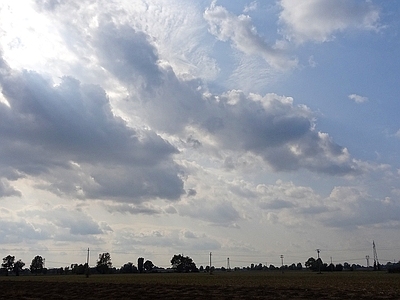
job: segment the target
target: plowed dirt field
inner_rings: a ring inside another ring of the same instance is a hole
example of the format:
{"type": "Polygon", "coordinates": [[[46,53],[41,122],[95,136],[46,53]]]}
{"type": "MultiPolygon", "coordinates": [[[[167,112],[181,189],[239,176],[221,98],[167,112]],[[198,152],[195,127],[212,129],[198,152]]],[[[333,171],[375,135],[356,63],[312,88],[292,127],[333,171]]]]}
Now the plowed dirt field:
{"type": "Polygon", "coordinates": [[[385,272],[343,272],[318,274],[305,271],[299,272],[288,272],[283,274],[278,272],[235,272],[215,273],[211,275],[202,273],[190,274],[141,274],[119,275],[91,275],[88,279],[84,276],[72,275],[1,277],[0,282],[1,299],[108,299],[400,299],[400,274],[389,274],[385,272]]]}

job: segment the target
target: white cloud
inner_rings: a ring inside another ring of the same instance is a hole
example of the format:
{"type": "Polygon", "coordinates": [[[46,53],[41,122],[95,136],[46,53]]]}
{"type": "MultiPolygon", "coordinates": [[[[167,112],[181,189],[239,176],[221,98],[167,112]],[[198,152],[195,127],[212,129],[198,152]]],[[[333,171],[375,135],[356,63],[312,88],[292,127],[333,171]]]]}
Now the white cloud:
{"type": "Polygon", "coordinates": [[[248,55],[257,55],[263,57],[271,67],[280,70],[285,70],[293,68],[297,65],[297,59],[290,59],[285,53],[285,49],[282,48],[280,43],[270,44],[263,39],[258,33],[249,16],[245,15],[236,16],[223,7],[221,6],[216,6],[214,2],[204,13],[204,17],[210,25],[210,32],[222,41],[230,41],[233,46],[240,51],[248,55]]]}
{"type": "Polygon", "coordinates": [[[230,227],[237,227],[236,223],[240,218],[238,211],[234,208],[231,202],[225,201],[221,201],[215,204],[214,201],[206,201],[206,199],[199,200],[197,197],[197,199],[188,201],[187,203],[180,204],[176,206],[178,211],[179,215],[192,218],[203,220],[210,223],[214,225],[230,227]]]}
{"type": "Polygon", "coordinates": [[[326,215],[320,217],[321,222],[329,226],[343,228],[356,228],[378,226],[399,227],[398,219],[398,215],[400,212],[400,204],[396,201],[392,201],[387,197],[381,199],[372,197],[367,191],[367,190],[360,187],[335,187],[328,199],[328,205],[336,210],[334,213],[326,215]]]}
{"type": "Polygon", "coordinates": [[[348,97],[356,103],[360,104],[361,103],[367,102],[368,100],[368,98],[366,97],[355,94],[350,94],[348,97]]]}
{"type": "Polygon", "coordinates": [[[246,5],[243,11],[245,13],[247,13],[251,11],[257,10],[258,6],[258,2],[257,1],[253,1],[248,5],[246,5]]]}
{"type": "Polygon", "coordinates": [[[157,247],[161,249],[173,249],[177,248],[188,251],[193,250],[199,251],[204,250],[215,250],[220,248],[221,244],[211,237],[185,230],[177,230],[179,229],[167,230],[163,229],[155,230],[138,231],[127,228],[119,231],[115,238],[114,245],[117,249],[131,250],[139,245],[139,247],[157,247]]]}
{"type": "Polygon", "coordinates": [[[323,197],[315,192],[312,188],[304,186],[297,186],[291,182],[278,181],[274,184],[270,185],[259,185],[256,189],[260,199],[258,204],[261,209],[266,212],[264,218],[269,221],[282,224],[286,226],[297,226],[304,225],[304,220],[327,227],[352,229],[359,228],[385,227],[390,228],[398,228],[400,224],[397,217],[400,211],[400,205],[397,200],[397,195],[395,195],[396,200],[390,197],[376,198],[369,194],[368,189],[360,186],[335,186],[327,197],[323,197]]]}
{"type": "Polygon", "coordinates": [[[303,43],[308,41],[321,42],[332,40],[335,33],[349,29],[370,30],[379,30],[379,24],[380,12],[378,8],[373,5],[371,1],[343,0],[338,0],[334,1],[328,0],[304,0],[300,1],[294,0],[281,0],[280,3],[282,10],[279,19],[283,27],[282,32],[287,39],[292,40],[298,43],[303,43]]]}

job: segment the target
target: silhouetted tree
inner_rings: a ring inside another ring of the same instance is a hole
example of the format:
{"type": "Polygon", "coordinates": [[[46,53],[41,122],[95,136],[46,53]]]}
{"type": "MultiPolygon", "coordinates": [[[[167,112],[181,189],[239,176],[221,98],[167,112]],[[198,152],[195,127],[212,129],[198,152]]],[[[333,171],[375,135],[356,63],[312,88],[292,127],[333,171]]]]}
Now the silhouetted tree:
{"type": "Polygon", "coordinates": [[[144,259],[143,257],[139,257],[138,260],[138,267],[139,273],[143,273],[144,269],[144,259]]]}
{"type": "Polygon", "coordinates": [[[42,273],[44,270],[44,261],[42,257],[38,255],[33,258],[31,263],[30,268],[31,273],[38,274],[38,273],[42,273]]]}
{"type": "Polygon", "coordinates": [[[343,265],[341,264],[337,264],[335,267],[335,271],[343,271],[343,265]]]}
{"type": "Polygon", "coordinates": [[[400,262],[392,264],[387,264],[386,268],[387,268],[388,273],[400,273],[400,262]]]}
{"type": "Polygon", "coordinates": [[[85,274],[85,271],[87,270],[87,266],[86,262],[83,266],[83,264],[71,264],[71,271],[72,273],[77,275],[81,275],[85,274]]]}
{"type": "Polygon", "coordinates": [[[96,269],[99,273],[104,274],[110,273],[111,267],[112,269],[112,264],[110,255],[108,252],[106,253],[99,254],[99,258],[97,262],[96,269]]]}
{"type": "Polygon", "coordinates": [[[335,267],[333,263],[330,263],[328,266],[327,264],[326,271],[332,271],[330,272],[334,271],[335,267]]]}
{"type": "Polygon", "coordinates": [[[151,262],[153,261],[147,260],[146,261],[144,264],[144,269],[148,272],[149,272],[154,268],[154,264],[151,262]]]}
{"type": "Polygon", "coordinates": [[[7,255],[9,256],[7,256],[3,258],[3,262],[1,266],[5,269],[6,273],[6,276],[8,276],[8,272],[13,270],[14,266],[15,256],[7,255]]]}
{"type": "Polygon", "coordinates": [[[316,261],[315,258],[311,257],[305,262],[305,267],[312,270],[315,270],[316,265],[316,261]]]}
{"type": "Polygon", "coordinates": [[[305,263],[306,268],[307,268],[313,271],[322,271],[326,270],[328,266],[325,262],[325,265],[321,259],[322,258],[318,258],[316,261],[313,257],[310,257],[305,263]]]}
{"type": "Polygon", "coordinates": [[[187,256],[185,258],[183,255],[179,254],[180,255],[174,255],[171,260],[171,264],[174,269],[176,269],[177,272],[198,272],[196,265],[191,258],[187,256]]]}
{"type": "Polygon", "coordinates": [[[25,265],[25,263],[20,259],[14,263],[14,267],[13,269],[17,277],[18,276],[20,275],[20,271],[22,271],[22,269],[25,265]]]}
{"type": "Polygon", "coordinates": [[[138,270],[135,265],[134,266],[132,262],[129,262],[125,264],[121,267],[120,272],[123,273],[137,273],[138,271],[138,270]]]}

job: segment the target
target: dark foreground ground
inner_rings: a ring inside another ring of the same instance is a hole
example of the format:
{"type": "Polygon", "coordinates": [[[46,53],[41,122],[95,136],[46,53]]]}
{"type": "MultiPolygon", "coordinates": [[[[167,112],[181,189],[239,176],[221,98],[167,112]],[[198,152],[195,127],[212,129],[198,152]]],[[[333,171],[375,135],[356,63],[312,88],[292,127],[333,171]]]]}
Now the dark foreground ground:
{"type": "Polygon", "coordinates": [[[202,273],[192,274],[142,274],[120,275],[93,275],[88,278],[84,276],[72,275],[0,277],[0,299],[133,299],[400,299],[400,274],[389,274],[385,272],[346,272],[318,274],[305,271],[301,272],[287,272],[283,274],[278,272],[236,272],[216,273],[212,275],[202,273]]]}

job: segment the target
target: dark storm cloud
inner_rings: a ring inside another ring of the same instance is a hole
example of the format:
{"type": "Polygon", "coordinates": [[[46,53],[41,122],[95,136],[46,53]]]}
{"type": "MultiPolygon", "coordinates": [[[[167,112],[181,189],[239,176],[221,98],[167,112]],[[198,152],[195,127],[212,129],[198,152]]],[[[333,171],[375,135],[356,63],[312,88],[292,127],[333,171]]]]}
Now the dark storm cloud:
{"type": "Polygon", "coordinates": [[[41,176],[49,184],[42,184],[50,190],[58,190],[60,194],[71,194],[85,198],[107,198],[126,201],[139,201],[152,197],[178,199],[183,192],[183,184],[178,175],[179,170],[170,157],[178,151],[173,146],[151,131],[136,131],[128,127],[123,120],[115,116],[112,112],[108,97],[100,86],[82,84],[76,79],[69,77],[63,77],[60,84],[54,85],[38,73],[28,71],[16,72],[9,69],[4,61],[0,61],[0,82],[3,95],[10,105],[10,107],[0,102],[0,152],[1,156],[0,167],[5,170],[14,170],[10,174],[41,176]]]}
{"type": "Polygon", "coordinates": [[[157,64],[158,56],[155,47],[150,44],[148,35],[142,32],[139,32],[127,25],[122,25],[118,26],[101,18],[99,27],[94,36],[93,46],[97,49],[101,64],[119,79],[126,83],[131,84],[134,80],[137,84],[139,80],[145,88],[160,84],[161,82],[161,73],[157,64]]]}

